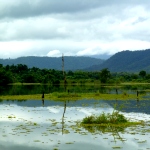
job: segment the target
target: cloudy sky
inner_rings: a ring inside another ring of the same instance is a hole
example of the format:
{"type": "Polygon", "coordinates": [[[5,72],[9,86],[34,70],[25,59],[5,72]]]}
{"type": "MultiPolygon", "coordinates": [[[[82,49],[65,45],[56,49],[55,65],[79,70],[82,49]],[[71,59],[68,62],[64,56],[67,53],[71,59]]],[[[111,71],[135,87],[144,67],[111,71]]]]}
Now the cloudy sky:
{"type": "Polygon", "coordinates": [[[57,57],[62,55],[62,53],[66,56],[78,56],[87,55],[112,54],[124,50],[137,50],[150,48],[150,0],[80,0],[0,0],[0,58],[14,58],[22,56],[46,56],[57,57]]]}

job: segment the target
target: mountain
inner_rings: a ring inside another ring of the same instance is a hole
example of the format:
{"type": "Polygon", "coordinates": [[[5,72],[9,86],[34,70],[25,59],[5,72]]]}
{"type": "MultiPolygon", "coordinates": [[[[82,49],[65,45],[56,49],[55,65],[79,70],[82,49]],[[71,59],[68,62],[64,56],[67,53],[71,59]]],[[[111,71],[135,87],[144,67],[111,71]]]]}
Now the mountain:
{"type": "MultiPolygon", "coordinates": [[[[49,69],[62,70],[62,57],[41,57],[30,56],[26,57],[21,57],[14,59],[0,59],[0,64],[3,64],[4,66],[9,65],[25,64],[26,65],[30,68],[35,67],[42,69],[46,68],[49,69]]],[[[64,69],[67,70],[82,70],[83,68],[87,68],[93,65],[99,65],[105,61],[101,59],[92,58],[88,57],[79,57],[69,56],[65,56],[64,59],[64,69]]]]}
{"type": "Polygon", "coordinates": [[[86,55],[89,57],[96,58],[104,60],[108,59],[113,55],[105,54],[100,54],[96,55],[86,55]]]}
{"type": "Polygon", "coordinates": [[[116,53],[116,54],[112,56],[107,60],[103,63],[99,65],[94,65],[91,67],[85,70],[92,71],[96,71],[100,70],[104,68],[108,68],[111,72],[138,72],[142,70],[144,70],[148,72],[150,72],[150,49],[145,50],[131,51],[128,50],[116,53]]]}

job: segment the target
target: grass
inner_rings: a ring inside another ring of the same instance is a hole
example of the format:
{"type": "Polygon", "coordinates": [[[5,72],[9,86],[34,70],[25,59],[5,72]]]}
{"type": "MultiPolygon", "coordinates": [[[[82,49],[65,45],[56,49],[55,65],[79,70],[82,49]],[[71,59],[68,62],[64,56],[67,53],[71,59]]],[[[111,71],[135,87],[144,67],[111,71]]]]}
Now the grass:
{"type": "MultiPolygon", "coordinates": [[[[47,94],[44,95],[46,100],[68,100],[69,97],[69,100],[74,100],[91,99],[96,99],[101,100],[99,99],[106,100],[117,100],[115,99],[122,100],[126,100],[137,99],[137,98],[136,94],[124,94],[124,93],[116,95],[117,94],[110,94],[94,93],[69,93],[69,94],[66,92],[58,93],[60,92],[56,92],[47,94]]],[[[34,94],[32,95],[0,95],[0,99],[3,100],[32,100],[36,99],[37,100],[41,100],[42,94],[34,94]]],[[[141,94],[137,97],[140,99],[144,99],[142,94],[141,94]]]]}
{"type": "Polygon", "coordinates": [[[81,97],[81,95],[79,94],[74,93],[70,94],[62,93],[60,93],[56,95],[58,96],[56,97],[61,98],[72,98],[81,97]]]}
{"type": "Polygon", "coordinates": [[[144,122],[141,121],[137,122],[132,122],[127,119],[124,115],[119,113],[119,111],[113,111],[112,114],[108,113],[104,113],[104,111],[102,114],[98,115],[94,115],[88,116],[84,118],[83,119],[81,122],[81,126],[88,127],[89,127],[93,130],[94,130],[93,127],[96,128],[106,128],[106,126],[108,131],[111,126],[116,127],[119,129],[121,126],[121,129],[129,126],[142,125],[144,125],[144,122]]]}
{"type": "Polygon", "coordinates": [[[102,133],[106,133],[111,132],[114,137],[120,139],[122,142],[123,140],[119,134],[121,132],[123,133],[127,127],[128,127],[132,126],[136,128],[137,125],[139,125],[143,126],[144,124],[144,122],[130,122],[125,116],[121,114],[117,111],[113,111],[112,114],[108,113],[103,113],[99,115],[93,115],[83,118],[83,120],[79,123],[81,127],[82,127],[89,132],[93,133],[94,134],[99,132],[102,133]]]}
{"type": "Polygon", "coordinates": [[[88,116],[84,118],[83,119],[81,123],[84,124],[116,124],[125,123],[129,122],[124,116],[123,114],[119,114],[119,112],[117,111],[113,111],[112,114],[108,113],[107,114],[103,112],[103,113],[97,116],[94,115],[88,116]]]}
{"type": "MultiPolygon", "coordinates": [[[[125,139],[121,137],[120,133],[123,133],[127,131],[125,129],[132,126],[132,130],[136,129],[137,124],[138,125],[141,125],[142,128],[144,124],[144,122],[130,122],[124,115],[119,113],[119,111],[114,111],[111,113],[103,113],[99,115],[94,115],[88,116],[84,118],[83,119],[79,124],[79,126],[83,127],[85,130],[95,135],[95,134],[110,133],[114,137],[114,141],[119,140],[123,142],[125,141],[125,139]]],[[[120,147],[116,146],[118,147],[113,147],[113,149],[118,149],[122,148],[120,147]]]]}

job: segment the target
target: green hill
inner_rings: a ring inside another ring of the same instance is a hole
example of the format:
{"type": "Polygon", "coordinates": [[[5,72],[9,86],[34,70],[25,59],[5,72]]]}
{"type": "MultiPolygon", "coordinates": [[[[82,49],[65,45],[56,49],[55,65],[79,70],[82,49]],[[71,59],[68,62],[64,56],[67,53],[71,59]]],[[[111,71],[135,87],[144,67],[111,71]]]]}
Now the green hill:
{"type": "MultiPolygon", "coordinates": [[[[62,57],[39,57],[30,56],[26,57],[20,57],[16,59],[0,59],[0,64],[3,64],[4,66],[9,65],[15,64],[14,65],[20,64],[24,64],[28,66],[29,68],[36,67],[41,69],[48,68],[46,69],[51,69],[62,70],[62,57]]],[[[95,58],[85,57],[79,57],[69,56],[65,56],[64,58],[64,62],[65,70],[81,70],[85,68],[87,68],[93,65],[101,64],[105,60],[95,58]]]]}
{"type": "Polygon", "coordinates": [[[100,70],[104,68],[108,68],[111,72],[138,72],[142,70],[144,70],[148,72],[150,72],[150,49],[145,50],[131,51],[128,50],[116,53],[116,54],[111,57],[103,63],[99,65],[95,65],[93,66],[88,68],[87,70],[91,71],[95,71],[100,70]]]}

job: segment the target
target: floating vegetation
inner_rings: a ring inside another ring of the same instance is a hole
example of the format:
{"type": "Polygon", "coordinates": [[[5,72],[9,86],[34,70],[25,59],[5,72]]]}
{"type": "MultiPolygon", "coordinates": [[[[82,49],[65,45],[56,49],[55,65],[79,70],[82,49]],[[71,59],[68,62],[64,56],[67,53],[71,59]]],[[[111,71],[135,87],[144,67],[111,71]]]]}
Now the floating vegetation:
{"type": "Polygon", "coordinates": [[[69,130],[64,129],[63,132],[63,134],[69,134],[70,133],[69,130]]]}
{"type": "Polygon", "coordinates": [[[34,142],[42,142],[39,140],[34,140],[34,142]]]}
{"type": "Polygon", "coordinates": [[[107,114],[103,112],[102,114],[95,116],[97,115],[86,116],[88,117],[83,118],[82,122],[80,123],[85,124],[115,124],[122,123],[126,123],[129,121],[123,116],[125,115],[121,114],[117,111],[113,111],[112,114],[108,113],[107,114]]]}
{"type": "Polygon", "coordinates": [[[16,118],[15,116],[8,116],[9,119],[16,118]]]}
{"type": "MultiPolygon", "coordinates": [[[[38,101],[34,102],[34,101],[26,101],[23,108],[23,103],[19,106],[13,105],[10,101],[6,102],[10,105],[2,106],[0,119],[1,121],[1,127],[0,125],[1,134],[0,138],[3,140],[12,139],[25,141],[25,144],[28,145],[28,140],[30,145],[34,145],[35,148],[56,150],[61,149],[82,149],[85,144],[88,143],[88,149],[101,149],[102,143],[110,143],[107,145],[105,144],[106,149],[126,149],[126,144],[121,143],[129,143],[132,149],[136,149],[134,145],[142,146],[144,148],[149,149],[150,145],[148,141],[150,133],[150,121],[149,122],[146,120],[150,120],[149,111],[147,113],[130,113],[130,111],[140,107],[141,108],[137,110],[144,110],[144,112],[148,110],[150,105],[148,101],[139,101],[138,103],[136,99],[134,99],[131,101],[127,100],[123,101],[116,100],[109,101],[93,100],[96,98],[94,97],[90,100],[87,99],[95,94],[94,93],[84,94],[83,96],[87,96],[86,100],[80,101],[66,101],[66,103],[62,102],[65,98],[58,98],[58,95],[56,96],[59,101],[46,101],[44,106],[41,107],[42,103],[38,101]],[[123,114],[124,114],[134,120],[143,120],[145,121],[134,122],[130,122],[123,114]],[[93,115],[85,117],[85,114],[94,114],[99,112],[102,114],[97,115],[93,115]],[[84,116],[86,119],[81,124],[81,120],[84,116]],[[114,109],[118,110],[111,113],[106,112],[110,112],[114,109]],[[83,146],[79,147],[79,144],[83,144],[83,146]],[[131,110],[126,111],[127,107],[131,110]],[[125,113],[119,113],[120,110],[125,113]],[[5,120],[8,121],[8,124],[5,123],[5,120]],[[34,105],[29,105],[30,102],[34,105]],[[135,144],[130,144],[130,141],[135,144]],[[11,119],[16,117],[18,119],[11,119]],[[105,111],[103,113],[100,112],[105,111]],[[10,119],[8,119],[9,115],[10,119]]],[[[118,93],[118,95],[112,94],[105,94],[97,93],[97,99],[105,98],[118,97],[124,95],[118,93]]],[[[132,96],[129,94],[124,94],[125,99],[132,96]]],[[[54,96],[52,92],[52,94],[46,94],[50,97],[54,96]]],[[[65,97],[70,100],[70,98],[65,97]]],[[[82,94],[80,98],[82,98],[82,94]]],[[[76,97],[72,98],[72,100],[76,97]]]]}
{"type": "Polygon", "coordinates": [[[72,142],[66,142],[66,144],[75,144],[72,142]]]}
{"type": "Polygon", "coordinates": [[[121,149],[123,147],[117,146],[115,146],[111,148],[115,149],[121,149]]]}
{"type": "MultiPolygon", "coordinates": [[[[93,134],[97,134],[102,133],[102,134],[107,133],[112,133],[111,135],[115,138],[114,143],[117,139],[123,142],[127,140],[123,138],[122,138],[119,133],[124,133],[126,128],[131,126],[136,127],[136,125],[143,125],[143,122],[130,122],[121,114],[117,111],[113,111],[112,114],[108,113],[104,113],[104,111],[102,114],[95,116],[97,115],[93,115],[83,118],[82,123],[81,121],[80,125],[89,132],[93,134]]],[[[122,147],[114,147],[114,149],[118,149],[122,147]]],[[[133,128],[129,130],[136,130],[133,128]]],[[[132,133],[134,132],[130,133],[128,134],[134,134],[132,133]]],[[[135,132],[134,133],[135,135],[135,132]]]]}
{"type": "Polygon", "coordinates": [[[34,126],[38,125],[36,124],[38,123],[33,123],[34,126]]]}
{"type": "Polygon", "coordinates": [[[138,143],[146,143],[148,141],[145,140],[143,141],[138,141],[138,143]]]}
{"type": "Polygon", "coordinates": [[[39,140],[34,140],[34,142],[42,142],[39,140]]]}

